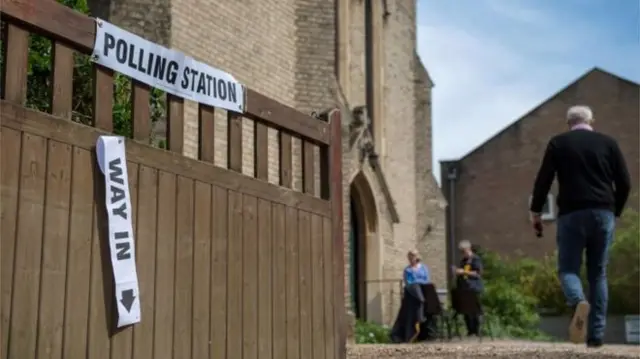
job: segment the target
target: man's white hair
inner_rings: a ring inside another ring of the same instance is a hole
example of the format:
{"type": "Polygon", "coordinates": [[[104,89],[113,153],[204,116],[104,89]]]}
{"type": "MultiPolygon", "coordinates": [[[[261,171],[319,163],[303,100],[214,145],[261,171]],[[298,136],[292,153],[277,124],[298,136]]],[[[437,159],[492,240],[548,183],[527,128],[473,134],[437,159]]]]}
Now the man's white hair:
{"type": "Polygon", "coordinates": [[[567,112],[566,119],[568,123],[591,123],[593,120],[593,113],[590,107],[582,105],[576,105],[578,106],[573,106],[569,108],[567,112]]]}
{"type": "Polygon", "coordinates": [[[458,248],[461,250],[471,249],[472,247],[471,242],[467,240],[463,240],[459,242],[458,248]]]}

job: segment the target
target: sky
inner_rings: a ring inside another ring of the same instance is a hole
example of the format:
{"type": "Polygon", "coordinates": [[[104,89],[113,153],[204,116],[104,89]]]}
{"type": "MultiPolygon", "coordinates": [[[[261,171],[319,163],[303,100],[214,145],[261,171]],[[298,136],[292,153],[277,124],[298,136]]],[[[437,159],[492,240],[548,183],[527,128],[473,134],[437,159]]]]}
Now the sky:
{"type": "Polygon", "coordinates": [[[439,182],[440,172],[438,161],[461,158],[565,86],[595,66],[640,83],[640,0],[418,0],[418,52],[435,84],[432,96],[433,124],[433,172],[439,182]]]}

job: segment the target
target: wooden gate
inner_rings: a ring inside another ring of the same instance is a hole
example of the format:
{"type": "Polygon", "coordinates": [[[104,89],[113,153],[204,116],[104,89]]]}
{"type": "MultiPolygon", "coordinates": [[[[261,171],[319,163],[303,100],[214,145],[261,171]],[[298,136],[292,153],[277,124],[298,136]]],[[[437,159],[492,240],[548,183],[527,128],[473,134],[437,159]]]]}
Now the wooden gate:
{"type": "Polygon", "coordinates": [[[93,78],[93,127],[71,121],[74,53],[91,54],[95,35],[95,20],[49,0],[5,0],[1,12],[4,25],[0,152],[1,160],[1,359],[58,358],[70,359],[257,358],[345,358],[341,148],[341,125],[338,111],[327,113],[324,121],[307,116],[248,89],[246,114],[228,113],[228,169],[214,166],[214,108],[199,105],[199,161],[183,156],[183,101],[169,95],[166,103],[168,150],[149,147],[150,120],[149,87],[133,82],[131,94],[134,137],[126,141],[141,300],[142,322],[122,330],[115,330],[115,300],[104,213],[104,179],[96,164],[94,147],[98,136],[112,132],[114,73],[96,65],[93,78]],[[27,108],[29,33],[44,35],[52,40],[52,68],[50,114],[27,108]],[[243,175],[243,120],[253,120],[255,178],[243,175]],[[269,183],[268,127],[278,132],[280,186],[269,183]],[[292,190],[292,140],[301,139],[303,191],[292,190]],[[320,189],[314,182],[314,153],[319,153],[320,189]]]}

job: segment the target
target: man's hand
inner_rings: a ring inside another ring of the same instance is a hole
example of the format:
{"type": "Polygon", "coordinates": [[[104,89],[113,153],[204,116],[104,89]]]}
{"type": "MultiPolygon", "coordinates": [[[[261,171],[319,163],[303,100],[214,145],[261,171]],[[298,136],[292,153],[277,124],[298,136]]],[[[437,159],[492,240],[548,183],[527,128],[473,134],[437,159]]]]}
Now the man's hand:
{"type": "Polygon", "coordinates": [[[532,226],[535,232],[537,237],[539,237],[539,238],[543,236],[543,226],[542,222],[541,215],[540,213],[535,213],[531,212],[530,215],[532,226]]]}

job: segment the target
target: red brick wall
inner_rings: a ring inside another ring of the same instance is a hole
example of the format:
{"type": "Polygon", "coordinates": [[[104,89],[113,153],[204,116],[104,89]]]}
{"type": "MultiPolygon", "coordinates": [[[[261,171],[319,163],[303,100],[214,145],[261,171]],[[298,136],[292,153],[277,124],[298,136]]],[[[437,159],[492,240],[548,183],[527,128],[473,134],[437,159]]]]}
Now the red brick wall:
{"type": "MultiPolygon", "coordinates": [[[[632,193],[639,191],[640,153],[639,143],[640,123],[640,86],[601,71],[597,70],[589,73],[458,162],[443,164],[443,193],[449,197],[450,190],[446,177],[447,167],[458,165],[458,176],[454,201],[449,202],[455,212],[452,223],[455,242],[466,239],[485,248],[507,255],[520,254],[537,257],[553,253],[556,247],[554,221],[549,222],[545,229],[544,238],[540,239],[533,234],[528,219],[528,202],[534,180],[548,140],[554,135],[566,130],[565,113],[569,106],[577,104],[588,105],[593,109],[596,129],[617,139],[625,157],[632,177],[632,193]]],[[[551,193],[557,193],[555,183],[551,193]]]]}

